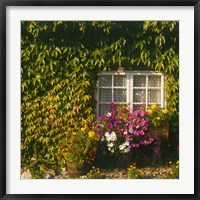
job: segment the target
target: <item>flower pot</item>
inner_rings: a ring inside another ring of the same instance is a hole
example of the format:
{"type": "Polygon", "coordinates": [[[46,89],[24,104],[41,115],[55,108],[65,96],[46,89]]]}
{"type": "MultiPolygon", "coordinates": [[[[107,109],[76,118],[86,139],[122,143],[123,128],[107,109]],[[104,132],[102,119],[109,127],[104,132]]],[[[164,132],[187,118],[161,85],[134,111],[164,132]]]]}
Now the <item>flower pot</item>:
{"type": "Polygon", "coordinates": [[[68,162],[67,164],[67,168],[68,176],[71,178],[78,178],[82,175],[86,175],[87,173],[88,171],[89,173],[90,167],[90,166],[85,164],[81,164],[71,163],[68,162]]]}
{"type": "Polygon", "coordinates": [[[163,127],[157,127],[151,128],[149,132],[150,132],[151,136],[154,138],[159,135],[165,139],[168,140],[169,138],[169,125],[167,125],[163,127]]]}

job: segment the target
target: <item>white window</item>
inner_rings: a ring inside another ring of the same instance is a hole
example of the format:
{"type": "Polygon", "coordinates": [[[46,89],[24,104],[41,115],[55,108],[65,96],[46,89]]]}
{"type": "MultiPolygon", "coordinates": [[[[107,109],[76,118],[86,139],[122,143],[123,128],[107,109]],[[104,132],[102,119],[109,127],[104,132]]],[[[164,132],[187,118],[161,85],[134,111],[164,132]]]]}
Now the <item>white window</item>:
{"type": "Polygon", "coordinates": [[[108,111],[108,105],[112,102],[116,103],[118,102],[127,104],[131,110],[139,109],[141,105],[145,105],[158,104],[162,107],[164,107],[164,76],[162,73],[152,72],[147,72],[130,71],[126,72],[111,72],[101,73],[99,76],[97,95],[96,97],[97,101],[97,115],[100,116],[108,111]]]}

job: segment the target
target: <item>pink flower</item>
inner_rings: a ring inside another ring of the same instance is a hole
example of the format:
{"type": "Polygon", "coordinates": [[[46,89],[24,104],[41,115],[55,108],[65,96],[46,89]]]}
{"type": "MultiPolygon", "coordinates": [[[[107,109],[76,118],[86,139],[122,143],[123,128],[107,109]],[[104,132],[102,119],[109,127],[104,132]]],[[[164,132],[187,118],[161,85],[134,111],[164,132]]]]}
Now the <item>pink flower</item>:
{"type": "Polygon", "coordinates": [[[141,111],[140,115],[142,116],[140,117],[144,117],[145,113],[146,112],[141,111]]]}
{"type": "Polygon", "coordinates": [[[112,127],[112,124],[110,122],[106,127],[109,129],[113,128],[112,127]]]}
{"type": "Polygon", "coordinates": [[[153,138],[149,138],[149,143],[151,143],[155,140],[153,138]]]}
{"type": "Polygon", "coordinates": [[[103,117],[102,115],[100,118],[101,121],[104,121],[105,119],[104,115],[103,117]]]}
{"type": "Polygon", "coordinates": [[[130,136],[131,135],[126,135],[126,141],[128,141],[132,140],[130,136]]]}
{"type": "Polygon", "coordinates": [[[142,146],[144,143],[142,140],[138,142],[141,144],[142,146]]]}
{"type": "Polygon", "coordinates": [[[98,130],[98,134],[101,135],[102,135],[102,130],[98,130]]]}
{"type": "Polygon", "coordinates": [[[136,145],[134,146],[138,148],[140,145],[138,144],[134,144],[136,145]]]}

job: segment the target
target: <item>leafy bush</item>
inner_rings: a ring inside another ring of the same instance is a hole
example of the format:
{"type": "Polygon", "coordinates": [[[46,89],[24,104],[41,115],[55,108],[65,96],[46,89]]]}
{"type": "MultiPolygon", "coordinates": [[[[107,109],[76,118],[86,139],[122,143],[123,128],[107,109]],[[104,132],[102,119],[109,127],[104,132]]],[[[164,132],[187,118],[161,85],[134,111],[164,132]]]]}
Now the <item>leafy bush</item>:
{"type": "Polygon", "coordinates": [[[70,134],[65,138],[63,139],[61,145],[59,146],[63,145],[61,150],[57,156],[59,156],[59,159],[63,159],[67,161],[68,162],[81,165],[83,163],[91,165],[95,159],[97,150],[97,143],[99,140],[99,136],[94,134],[94,132],[87,128],[86,129],[87,125],[78,130],[70,134]]]}

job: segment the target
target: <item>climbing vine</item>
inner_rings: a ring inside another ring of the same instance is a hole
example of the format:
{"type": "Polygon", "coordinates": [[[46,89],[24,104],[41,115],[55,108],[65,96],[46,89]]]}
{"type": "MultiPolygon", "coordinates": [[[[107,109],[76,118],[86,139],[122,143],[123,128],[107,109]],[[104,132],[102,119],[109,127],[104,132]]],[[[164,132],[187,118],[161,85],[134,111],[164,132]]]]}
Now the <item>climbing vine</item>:
{"type": "Polygon", "coordinates": [[[167,106],[170,111],[173,121],[176,125],[174,130],[177,132],[178,127],[179,77],[179,25],[177,21],[156,21],[134,22],[128,21],[124,22],[110,21],[22,21],[21,24],[21,144],[22,166],[26,166],[30,165],[33,159],[37,159],[41,164],[55,166],[53,165],[61,166],[65,165],[65,159],[58,159],[56,155],[60,152],[60,141],[67,135],[78,130],[85,125],[91,125],[95,118],[95,112],[96,102],[94,98],[98,77],[98,73],[102,71],[114,70],[121,66],[127,69],[149,69],[164,72],[167,78],[165,83],[167,106]]]}

